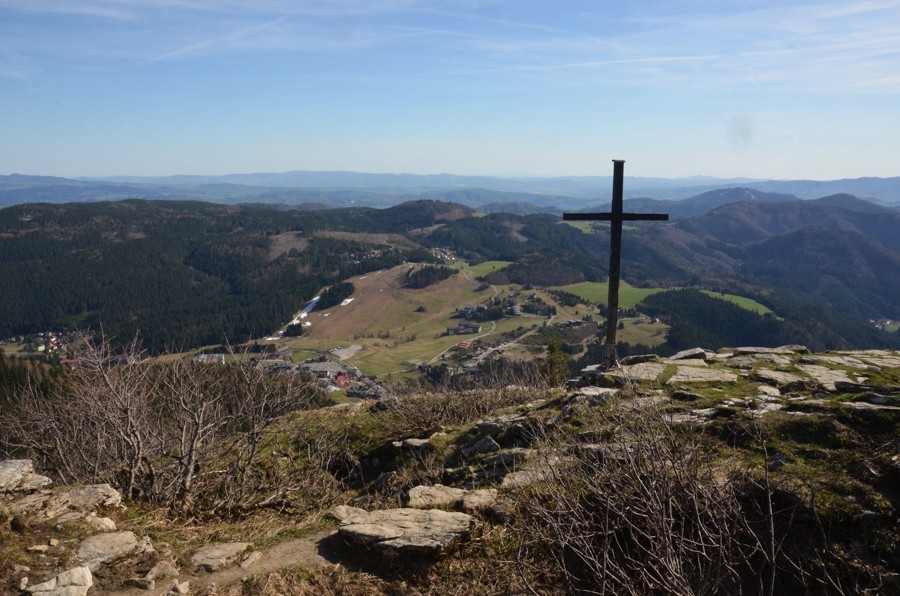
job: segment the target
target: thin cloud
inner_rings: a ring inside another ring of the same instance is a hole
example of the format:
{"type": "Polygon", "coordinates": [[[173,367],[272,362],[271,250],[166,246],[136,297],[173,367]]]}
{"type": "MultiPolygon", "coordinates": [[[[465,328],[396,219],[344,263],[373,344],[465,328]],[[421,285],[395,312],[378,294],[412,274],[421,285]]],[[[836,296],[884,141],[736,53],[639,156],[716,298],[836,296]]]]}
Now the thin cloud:
{"type": "Polygon", "coordinates": [[[231,46],[235,43],[253,34],[284,22],[286,18],[283,17],[249,27],[229,34],[204,40],[175,49],[153,57],[138,63],[136,65],[144,64],[174,59],[201,52],[224,48],[231,46]]]}

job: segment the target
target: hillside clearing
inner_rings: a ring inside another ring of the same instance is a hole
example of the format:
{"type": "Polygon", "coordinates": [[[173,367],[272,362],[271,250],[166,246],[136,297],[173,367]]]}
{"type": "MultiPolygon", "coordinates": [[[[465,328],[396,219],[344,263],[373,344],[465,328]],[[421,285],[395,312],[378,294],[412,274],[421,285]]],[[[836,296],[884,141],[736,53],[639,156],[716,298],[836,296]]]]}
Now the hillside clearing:
{"type": "MultiPolygon", "coordinates": [[[[608,293],[608,283],[594,282],[582,282],[580,283],[554,288],[568,292],[595,303],[606,304],[608,293]]],[[[621,308],[633,308],[648,296],[665,291],[683,288],[638,288],[630,285],[625,281],[620,282],[619,303],[621,308]]],[[[704,290],[700,290],[711,297],[731,302],[747,310],[761,314],[772,313],[771,309],[756,301],[747,297],[704,290]]]]}

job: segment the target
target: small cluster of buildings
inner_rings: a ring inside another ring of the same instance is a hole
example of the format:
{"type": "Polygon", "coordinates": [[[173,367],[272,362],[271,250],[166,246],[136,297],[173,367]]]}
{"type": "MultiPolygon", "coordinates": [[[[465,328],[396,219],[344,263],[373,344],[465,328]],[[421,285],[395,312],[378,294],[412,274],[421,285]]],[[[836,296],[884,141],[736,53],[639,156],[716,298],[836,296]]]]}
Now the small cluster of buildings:
{"type": "Polygon", "coordinates": [[[387,391],[375,378],[362,375],[357,368],[347,369],[337,362],[320,359],[316,361],[306,362],[297,366],[298,371],[305,373],[317,379],[318,384],[329,394],[344,389],[347,396],[365,399],[379,399],[387,396],[387,391]]]}
{"type": "Polygon", "coordinates": [[[69,358],[72,345],[77,338],[77,334],[71,332],[59,333],[51,331],[7,338],[4,343],[21,345],[21,351],[25,354],[29,354],[64,360],[69,358]]]}
{"type": "MultiPolygon", "coordinates": [[[[330,394],[344,389],[347,396],[368,399],[378,399],[387,396],[388,392],[376,379],[362,375],[357,368],[347,368],[340,363],[323,358],[294,365],[290,361],[290,348],[285,348],[276,352],[261,353],[255,362],[270,371],[306,375],[313,378],[322,390],[330,394]]],[[[194,357],[195,362],[221,365],[225,363],[225,354],[202,354],[194,357]]]]}

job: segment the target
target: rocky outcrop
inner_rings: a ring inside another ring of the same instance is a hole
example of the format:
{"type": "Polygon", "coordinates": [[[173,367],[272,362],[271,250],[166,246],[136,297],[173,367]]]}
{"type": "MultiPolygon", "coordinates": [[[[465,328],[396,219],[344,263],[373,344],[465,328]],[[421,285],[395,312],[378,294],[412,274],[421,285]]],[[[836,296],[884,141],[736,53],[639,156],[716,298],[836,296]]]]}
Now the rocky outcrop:
{"type": "Polygon", "coordinates": [[[79,547],[77,553],[77,559],[85,566],[95,571],[102,565],[121,561],[125,559],[130,559],[155,552],[148,537],[138,540],[134,533],[130,531],[99,534],[86,538],[79,547]]]}
{"type": "Polygon", "coordinates": [[[0,495],[12,493],[30,493],[50,485],[52,481],[48,478],[34,473],[33,465],[31,460],[8,460],[0,462],[0,495]]]}
{"type": "Polygon", "coordinates": [[[692,348],[694,349],[683,350],[667,358],[667,360],[672,361],[696,359],[703,360],[707,360],[707,352],[702,348],[692,348]]]}
{"type": "Polygon", "coordinates": [[[42,583],[27,587],[26,591],[35,596],[85,596],[93,585],[93,577],[89,568],[85,566],[79,566],[63,572],[51,579],[42,583]]]}
{"type": "Polygon", "coordinates": [[[107,484],[99,484],[82,487],[61,489],[51,493],[45,492],[35,493],[17,500],[10,504],[9,509],[12,514],[30,518],[33,523],[45,523],[59,520],[63,522],[77,520],[85,517],[90,513],[100,508],[120,507],[122,499],[119,492],[107,484]]]}
{"type": "Polygon", "coordinates": [[[413,488],[408,492],[409,503],[409,507],[420,509],[427,509],[437,507],[453,507],[461,502],[466,493],[464,489],[454,488],[438,484],[431,486],[420,485],[413,488]]]}
{"type": "Polygon", "coordinates": [[[468,514],[442,511],[437,509],[423,510],[408,508],[381,510],[369,512],[359,509],[344,507],[334,515],[342,517],[339,534],[350,542],[374,547],[383,552],[398,554],[434,555],[440,553],[455,543],[468,537],[476,524],[475,519],[468,514]]]}

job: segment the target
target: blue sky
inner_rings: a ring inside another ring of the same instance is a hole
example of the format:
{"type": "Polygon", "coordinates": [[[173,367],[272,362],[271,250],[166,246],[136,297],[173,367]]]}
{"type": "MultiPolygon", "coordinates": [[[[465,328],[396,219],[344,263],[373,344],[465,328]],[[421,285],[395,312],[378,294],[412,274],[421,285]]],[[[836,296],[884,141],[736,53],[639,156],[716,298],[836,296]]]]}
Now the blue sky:
{"type": "Polygon", "coordinates": [[[697,176],[829,179],[900,174],[900,2],[847,0],[830,2],[672,1],[330,0],[0,0],[0,172],[71,176],[205,174],[299,170],[475,174],[610,175],[610,159],[626,159],[629,176],[697,176]]]}

